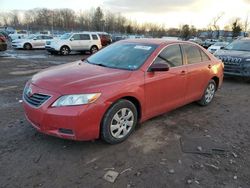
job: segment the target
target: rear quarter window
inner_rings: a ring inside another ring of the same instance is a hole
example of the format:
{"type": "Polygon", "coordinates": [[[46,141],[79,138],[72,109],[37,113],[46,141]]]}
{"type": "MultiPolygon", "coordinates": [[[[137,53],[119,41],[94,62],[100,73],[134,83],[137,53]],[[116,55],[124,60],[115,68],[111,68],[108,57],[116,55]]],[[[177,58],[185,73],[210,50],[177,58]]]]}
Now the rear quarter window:
{"type": "Polygon", "coordinates": [[[92,39],[94,40],[98,40],[98,39],[97,35],[92,34],[92,39]]]}
{"type": "Polygon", "coordinates": [[[202,50],[200,48],[200,50],[202,61],[210,61],[211,60],[207,54],[202,50]]]}

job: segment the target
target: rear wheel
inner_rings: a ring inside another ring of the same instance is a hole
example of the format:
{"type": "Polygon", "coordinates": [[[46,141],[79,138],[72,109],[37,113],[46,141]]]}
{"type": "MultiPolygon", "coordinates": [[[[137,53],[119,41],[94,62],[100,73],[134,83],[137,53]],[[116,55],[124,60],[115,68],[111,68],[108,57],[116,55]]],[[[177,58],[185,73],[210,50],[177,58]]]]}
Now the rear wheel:
{"type": "Polygon", "coordinates": [[[217,87],[215,82],[214,80],[210,80],[200,101],[198,101],[199,104],[203,106],[205,106],[211,103],[214,97],[216,91],[216,87],[217,87]]]}
{"type": "Polygon", "coordinates": [[[70,51],[69,47],[65,46],[62,46],[60,50],[60,53],[63,55],[67,55],[71,52],[70,51]]]}
{"type": "Polygon", "coordinates": [[[31,50],[32,48],[31,44],[27,43],[25,43],[23,47],[25,50],[31,50]]]}
{"type": "Polygon", "coordinates": [[[137,123],[137,110],[134,104],[131,102],[127,100],[120,100],[114,104],[106,113],[103,119],[101,127],[101,135],[102,139],[108,143],[113,144],[119,143],[123,141],[127,138],[128,138],[135,128],[135,127],[137,123]]]}
{"type": "Polygon", "coordinates": [[[97,52],[98,51],[98,47],[96,46],[92,46],[90,50],[91,54],[93,54],[97,52]]]}

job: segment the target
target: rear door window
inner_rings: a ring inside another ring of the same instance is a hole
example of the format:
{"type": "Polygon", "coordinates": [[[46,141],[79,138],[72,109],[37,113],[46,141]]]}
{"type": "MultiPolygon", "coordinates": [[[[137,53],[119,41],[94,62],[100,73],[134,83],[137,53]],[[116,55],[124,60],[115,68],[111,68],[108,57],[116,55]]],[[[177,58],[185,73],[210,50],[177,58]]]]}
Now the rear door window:
{"type": "Polygon", "coordinates": [[[183,48],[186,54],[187,58],[188,64],[193,64],[202,62],[201,54],[199,49],[196,46],[187,44],[183,44],[183,48]]]}
{"type": "Polygon", "coordinates": [[[88,34],[80,34],[81,40],[90,40],[90,35],[88,34]]]}
{"type": "Polygon", "coordinates": [[[72,38],[72,39],[76,40],[80,40],[80,34],[74,34],[72,38]]]}

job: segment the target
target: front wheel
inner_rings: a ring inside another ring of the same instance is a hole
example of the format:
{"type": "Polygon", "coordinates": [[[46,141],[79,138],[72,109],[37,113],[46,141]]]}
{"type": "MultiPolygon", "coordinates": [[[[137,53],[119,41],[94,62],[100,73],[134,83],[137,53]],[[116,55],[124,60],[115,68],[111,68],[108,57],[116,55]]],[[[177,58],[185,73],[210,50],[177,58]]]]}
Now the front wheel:
{"type": "Polygon", "coordinates": [[[200,101],[198,101],[199,104],[203,106],[205,106],[211,103],[215,95],[216,90],[216,86],[217,87],[215,82],[214,80],[210,80],[206,89],[205,90],[205,91],[200,101]]]}
{"type": "Polygon", "coordinates": [[[27,43],[25,43],[23,47],[25,50],[31,50],[32,48],[31,44],[27,43]]]}
{"type": "Polygon", "coordinates": [[[127,100],[120,100],[114,104],[106,113],[104,116],[101,127],[101,135],[102,139],[108,143],[112,144],[116,144],[121,142],[128,138],[135,128],[135,127],[137,123],[137,118],[138,114],[135,105],[131,102],[127,100]]]}
{"type": "Polygon", "coordinates": [[[70,51],[69,47],[65,46],[63,46],[62,48],[61,46],[60,53],[63,55],[67,55],[71,52],[70,51]]]}

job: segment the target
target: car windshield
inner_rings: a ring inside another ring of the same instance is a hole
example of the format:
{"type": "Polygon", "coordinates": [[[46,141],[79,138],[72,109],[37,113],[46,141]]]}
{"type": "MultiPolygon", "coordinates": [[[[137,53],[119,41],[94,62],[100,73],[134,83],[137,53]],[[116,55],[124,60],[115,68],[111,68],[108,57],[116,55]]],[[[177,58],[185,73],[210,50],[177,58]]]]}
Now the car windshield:
{"type": "Polygon", "coordinates": [[[30,36],[26,38],[28,39],[32,39],[36,37],[33,35],[30,36]]]}
{"type": "Polygon", "coordinates": [[[224,48],[227,50],[231,50],[242,51],[250,51],[250,40],[238,40],[233,42],[224,48]]]}
{"type": "Polygon", "coordinates": [[[63,40],[65,39],[67,39],[72,35],[69,33],[65,33],[67,34],[64,34],[59,38],[63,40]]]}
{"type": "Polygon", "coordinates": [[[156,49],[157,45],[148,44],[136,43],[118,43],[109,46],[100,51],[87,59],[88,64],[89,63],[107,67],[121,69],[130,70],[134,70],[138,69],[141,65],[143,65],[146,60],[152,53],[155,49],[156,49]]]}

